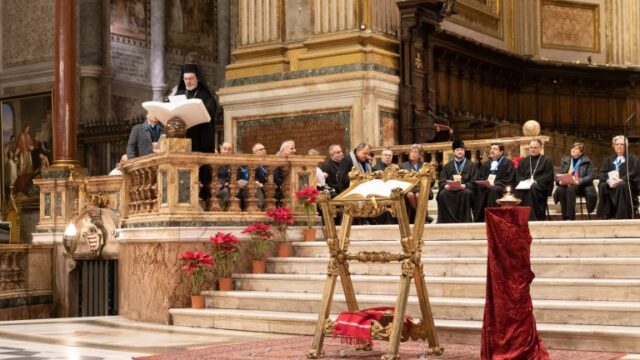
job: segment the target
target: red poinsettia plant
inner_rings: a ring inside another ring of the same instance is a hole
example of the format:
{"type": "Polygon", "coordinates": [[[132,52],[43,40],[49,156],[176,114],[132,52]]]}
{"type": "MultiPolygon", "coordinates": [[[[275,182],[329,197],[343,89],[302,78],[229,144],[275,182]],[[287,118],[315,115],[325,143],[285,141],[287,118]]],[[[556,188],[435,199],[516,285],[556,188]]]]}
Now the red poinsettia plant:
{"type": "Polygon", "coordinates": [[[277,229],[281,235],[283,242],[287,240],[286,232],[288,228],[288,226],[294,223],[294,220],[292,212],[288,207],[284,206],[277,208],[273,209],[266,212],[266,214],[270,219],[271,225],[277,229]]]}
{"type": "Polygon", "coordinates": [[[251,241],[253,256],[255,260],[259,260],[263,258],[265,254],[273,245],[273,239],[274,235],[269,224],[261,223],[255,223],[247,226],[242,232],[244,234],[249,234],[251,241]]]}
{"type": "Polygon", "coordinates": [[[210,240],[213,245],[213,252],[217,267],[218,274],[220,278],[226,278],[230,277],[233,266],[239,253],[239,247],[240,241],[237,237],[230,233],[223,233],[219,232],[210,238],[210,240]]]}
{"type": "Polygon", "coordinates": [[[317,207],[316,203],[320,193],[315,186],[310,186],[308,187],[296,192],[295,196],[299,204],[303,206],[307,219],[308,228],[311,228],[313,224],[312,218],[317,212],[317,207]]]}
{"type": "Polygon", "coordinates": [[[190,291],[192,295],[199,295],[201,291],[203,281],[207,272],[214,272],[214,261],[211,255],[202,251],[185,251],[179,255],[179,260],[183,260],[184,264],[181,269],[185,275],[190,279],[190,291]]]}

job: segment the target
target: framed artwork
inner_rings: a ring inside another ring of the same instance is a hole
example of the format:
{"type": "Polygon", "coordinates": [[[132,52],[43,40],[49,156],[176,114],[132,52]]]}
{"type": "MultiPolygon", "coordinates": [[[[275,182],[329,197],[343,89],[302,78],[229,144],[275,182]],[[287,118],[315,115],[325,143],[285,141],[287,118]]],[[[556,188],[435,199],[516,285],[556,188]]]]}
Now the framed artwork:
{"type": "Polygon", "coordinates": [[[46,93],[0,99],[0,121],[1,137],[0,142],[3,150],[2,167],[2,198],[4,203],[12,191],[16,195],[21,194],[27,197],[35,197],[39,196],[37,188],[33,184],[33,178],[39,175],[44,170],[48,168],[52,158],[52,97],[50,92],[46,93]]]}

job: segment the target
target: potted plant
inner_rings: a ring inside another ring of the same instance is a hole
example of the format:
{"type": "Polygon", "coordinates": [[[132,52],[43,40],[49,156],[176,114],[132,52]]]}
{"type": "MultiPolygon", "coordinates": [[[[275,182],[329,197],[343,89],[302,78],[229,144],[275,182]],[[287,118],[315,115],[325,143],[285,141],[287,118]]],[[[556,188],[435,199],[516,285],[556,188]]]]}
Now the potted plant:
{"type": "Polygon", "coordinates": [[[315,186],[310,186],[308,187],[296,192],[295,195],[299,204],[303,206],[307,219],[307,223],[308,227],[304,231],[304,237],[305,241],[315,241],[316,237],[316,230],[312,228],[313,222],[313,216],[317,214],[317,206],[316,204],[319,193],[315,186]]]}
{"type": "Polygon", "coordinates": [[[264,223],[255,223],[247,226],[242,232],[244,234],[248,234],[251,238],[252,253],[253,257],[252,264],[252,273],[265,273],[265,262],[264,257],[267,251],[272,247],[274,234],[271,230],[271,226],[264,223]]]}
{"type": "Polygon", "coordinates": [[[181,269],[186,276],[190,279],[190,284],[191,302],[193,308],[204,308],[204,296],[201,295],[202,284],[205,277],[206,273],[214,271],[214,262],[212,257],[208,253],[201,251],[185,251],[179,255],[179,260],[185,261],[181,269]]]}
{"type": "Polygon", "coordinates": [[[278,247],[277,252],[278,257],[287,257],[291,256],[292,251],[292,247],[287,238],[287,234],[288,226],[294,222],[293,216],[291,211],[288,207],[284,206],[279,208],[278,208],[267,211],[266,215],[270,218],[270,222],[272,226],[276,228],[281,237],[281,242],[278,243],[278,247]]]}
{"type": "Polygon", "coordinates": [[[218,274],[219,286],[219,291],[227,291],[232,290],[232,281],[231,276],[232,268],[236,260],[239,253],[239,247],[240,241],[237,237],[230,233],[223,233],[219,232],[210,238],[210,240],[213,245],[213,252],[215,259],[218,274]]]}

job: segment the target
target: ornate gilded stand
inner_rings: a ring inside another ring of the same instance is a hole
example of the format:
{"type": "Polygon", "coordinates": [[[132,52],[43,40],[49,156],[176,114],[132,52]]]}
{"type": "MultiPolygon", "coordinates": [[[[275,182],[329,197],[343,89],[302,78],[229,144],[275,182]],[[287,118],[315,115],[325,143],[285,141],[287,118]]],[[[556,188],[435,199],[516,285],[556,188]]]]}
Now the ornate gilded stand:
{"type": "Polygon", "coordinates": [[[358,311],[356,296],[350,276],[348,262],[352,261],[386,263],[393,261],[400,262],[402,271],[397,299],[395,306],[395,314],[390,314],[379,321],[374,321],[371,328],[371,339],[390,341],[386,355],[381,356],[383,360],[399,359],[399,344],[409,339],[416,340],[427,340],[429,347],[426,354],[439,355],[444,351],[438,341],[424,277],[423,267],[421,262],[422,238],[427,211],[428,196],[419,196],[415,224],[411,230],[404,197],[406,193],[417,186],[422,194],[428,194],[434,170],[430,164],[424,164],[418,172],[402,170],[392,165],[383,172],[379,171],[372,174],[363,174],[354,170],[349,174],[351,182],[349,188],[332,200],[325,194],[321,195],[319,202],[323,215],[326,232],[326,239],[330,254],[325,284],[313,344],[306,356],[312,360],[325,356],[322,348],[325,335],[332,335],[334,324],[330,317],[330,311],[336,284],[339,275],[349,311],[358,311]],[[400,230],[402,253],[393,253],[382,251],[364,251],[353,253],[348,252],[351,225],[354,218],[375,218],[386,212],[397,218],[400,230]],[[403,191],[399,188],[393,189],[389,197],[379,196],[359,197],[347,196],[352,189],[375,178],[387,181],[392,179],[411,182],[411,186],[403,191]],[[412,319],[413,324],[408,331],[404,329],[403,323],[412,277],[414,281],[421,311],[422,319],[412,319]],[[338,235],[333,218],[339,212],[343,212],[342,224],[338,235]]]}

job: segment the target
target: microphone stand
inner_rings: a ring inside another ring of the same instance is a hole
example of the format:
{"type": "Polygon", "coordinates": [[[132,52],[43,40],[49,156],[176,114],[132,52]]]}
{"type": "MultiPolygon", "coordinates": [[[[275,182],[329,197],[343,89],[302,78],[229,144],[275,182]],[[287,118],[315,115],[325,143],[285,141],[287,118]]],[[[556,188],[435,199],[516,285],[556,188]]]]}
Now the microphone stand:
{"type": "Polygon", "coordinates": [[[631,219],[635,219],[635,208],[633,200],[633,196],[631,190],[631,186],[629,170],[629,154],[628,156],[629,142],[626,133],[627,126],[629,122],[636,114],[635,110],[625,121],[623,125],[623,135],[625,143],[625,152],[624,159],[625,157],[626,177],[627,189],[628,189],[630,204],[631,215],[631,219]]]}

